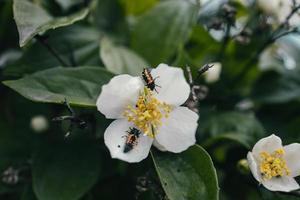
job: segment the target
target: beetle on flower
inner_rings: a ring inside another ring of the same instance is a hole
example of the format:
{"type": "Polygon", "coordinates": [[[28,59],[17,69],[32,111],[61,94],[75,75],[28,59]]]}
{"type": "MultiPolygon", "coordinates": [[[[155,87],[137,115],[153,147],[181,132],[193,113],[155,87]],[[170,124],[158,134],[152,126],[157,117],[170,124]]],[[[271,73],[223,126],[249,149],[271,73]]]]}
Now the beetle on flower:
{"type": "Polygon", "coordinates": [[[110,152],[112,158],[117,158],[124,161],[131,162],[139,162],[148,156],[152,144],[162,151],[168,151],[176,153],[182,152],[195,143],[195,135],[198,124],[198,115],[194,112],[185,107],[180,106],[188,99],[190,92],[190,88],[184,77],[183,70],[179,68],[169,66],[161,63],[158,67],[151,70],[152,77],[159,77],[155,82],[160,86],[155,93],[146,86],[141,77],[134,77],[126,74],[114,76],[108,84],[104,85],[97,101],[97,109],[109,119],[116,119],[109,125],[104,134],[104,141],[110,152]],[[135,127],[143,133],[138,139],[135,147],[130,151],[125,153],[124,150],[126,131],[133,127],[135,127]]]}
{"type": "Polygon", "coordinates": [[[299,189],[300,187],[294,178],[300,175],[300,161],[299,157],[300,149],[300,143],[295,143],[284,146],[282,146],[282,142],[280,138],[276,135],[272,135],[258,141],[253,148],[252,152],[248,152],[247,158],[249,165],[251,171],[255,179],[259,182],[266,188],[271,191],[291,192],[291,191],[299,189]]]}

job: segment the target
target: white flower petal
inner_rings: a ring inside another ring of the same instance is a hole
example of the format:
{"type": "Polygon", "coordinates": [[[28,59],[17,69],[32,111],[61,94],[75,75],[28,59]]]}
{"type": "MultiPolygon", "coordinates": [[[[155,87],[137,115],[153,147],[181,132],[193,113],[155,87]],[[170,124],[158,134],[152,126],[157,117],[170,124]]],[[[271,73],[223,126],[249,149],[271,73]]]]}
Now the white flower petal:
{"type": "Polygon", "coordinates": [[[276,150],[282,148],[282,143],[281,139],[277,136],[273,134],[268,137],[263,138],[257,142],[254,146],[252,151],[254,158],[258,161],[260,161],[261,160],[260,153],[263,152],[273,153],[276,150]]]}
{"type": "Polygon", "coordinates": [[[253,156],[253,155],[250,151],[247,155],[247,158],[250,169],[252,173],[252,174],[257,181],[260,182],[262,181],[262,178],[260,173],[259,168],[257,164],[257,162],[253,156]]]}
{"type": "Polygon", "coordinates": [[[300,188],[298,183],[296,182],[294,178],[288,176],[278,177],[280,178],[273,177],[273,178],[269,180],[265,180],[262,182],[263,186],[267,188],[268,190],[273,191],[277,191],[288,192],[299,189],[300,188]]]}
{"type": "Polygon", "coordinates": [[[110,124],[106,130],[104,134],[104,141],[110,152],[112,158],[116,158],[124,161],[132,163],[135,162],[139,162],[147,157],[149,153],[153,140],[153,139],[143,135],[142,133],[140,136],[137,145],[130,151],[126,153],[122,152],[124,151],[125,142],[127,133],[125,132],[129,130],[129,127],[133,127],[133,124],[124,119],[117,119],[110,124]]]}
{"type": "Polygon", "coordinates": [[[156,137],[157,142],[162,146],[168,151],[176,153],[182,152],[195,143],[195,135],[198,125],[197,121],[199,116],[194,112],[185,107],[176,107],[170,114],[168,118],[162,118],[162,126],[158,130],[156,137]]]}
{"type": "Polygon", "coordinates": [[[161,64],[156,68],[152,70],[151,69],[151,74],[155,79],[156,77],[155,83],[160,87],[156,87],[157,92],[158,91],[157,95],[154,91],[154,93],[159,100],[167,103],[171,105],[177,106],[181,105],[186,101],[189,96],[190,92],[190,88],[189,85],[185,79],[182,68],[171,67],[165,64],[161,64]]]}
{"type": "Polygon", "coordinates": [[[161,151],[167,151],[164,147],[157,142],[158,141],[154,139],[153,144],[155,147],[161,151]]]}
{"type": "Polygon", "coordinates": [[[291,144],[284,146],[285,154],[284,153],[284,158],[286,162],[287,166],[291,171],[291,176],[294,177],[299,176],[300,174],[300,161],[299,157],[300,153],[300,144],[298,143],[295,143],[291,144]]]}
{"type": "Polygon", "coordinates": [[[102,91],[98,98],[96,103],[98,110],[108,118],[122,118],[122,114],[126,106],[131,105],[135,105],[140,91],[144,86],[142,80],[138,77],[133,77],[129,75],[125,74],[123,75],[119,75],[112,78],[108,84],[102,86],[102,91]]]}

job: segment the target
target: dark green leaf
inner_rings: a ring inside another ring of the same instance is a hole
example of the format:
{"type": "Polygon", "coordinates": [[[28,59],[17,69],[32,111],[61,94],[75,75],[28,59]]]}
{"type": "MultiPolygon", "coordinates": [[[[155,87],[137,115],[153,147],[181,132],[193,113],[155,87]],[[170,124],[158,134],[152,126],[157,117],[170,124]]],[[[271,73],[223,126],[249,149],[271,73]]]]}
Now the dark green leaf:
{"type": "Polygon", "coordinates": [[[111,79],[113,75],[100,67],[87,67],[65,68],[57,67],[59,68],[55,68],[46,70],[30,75],[18,80],[5,81],[4,84],[16,91],[25,97],[31,100],[40,102],[55,103],[61,103],[65,98],[72,104],[82,106],[90,106],[94,107],[98,96],[101,90],[101,86],[106,83],[111,79]]]}
{"type": "Polygon", "coordinates": [[[83,141],[72,142],[61,143],[47,146],[42,149],[39,149],[33,159],[32,171],[33,177],[33,188],[35,193],[39,200],[76,200],[83,196],[97,181],[100,171],[100,161],[98,145],[96,144],[90,144],[83,141]]]}
{"type": "Polygon", "coordinates": [[[176,51],[179,46],[184,44],[194,24],[196,19],[196,15],[198,8],[195,1],[189,0],[184,1],[180,0],[166,0],[168,1],[163,1],[158,4],[151,10],[139,18],[137,22],[134,27],[132,39],[132,45],[134,50],[138,53],[144,57],[153,65],[155,65],[161,62],[165,62],[176,51]]]}
{"type": "Polygon", "coordinates": [[[121,34],[120,35],[121,37],[127,34],[126,26],[124,26],[125,21],[124,18],[122,8],[120,4],[119,0],[99,0],[94,2],[96,2],[95,8],[91,10],[91,16],[93,17],[93,21],[94,25],[101,30],[110,31],[108,32],[119,30],[121,34]]]}
{"type": "Polygon", "coordinates": [[[253,90],[252,95],[254,99],[260,102],[267,103],[283,103],[288,102],[292,100],[300,100],[300,70],[295,69],[290,71],[286,70],[284,73],[280,73],[272,71],[264,73],[260,78],[255,85],[253,90]]]}
{"type": "Polygon", "coordinates": [[[105,39],[102,39],[100,45],[101,49],[100,52],[100,56],[106,68],[110,71],[116,74],[120,74],[125,73],[133,75],[140,75],[142,69],[149,66],[143,58],[142,58],[133,51],[125,47],[116,45],[111,41],[107,38],[103,38],[105,39]]]}
{"type": "Polygon", "coordinates": [[[249,114],[234,112],[227,112],[225,113],[215,113],[209,117],[204,121],[200,127],[201,133],[205,136],[209,138],[204,144],[209,145],[215,142],[220,139],[227,139],[235,141],[241,144],[250,149],[256,142],[264,136],[264,129],[260,123],[253,114],[249,114]]]}
{"type": "MultiPolygon", "coordinates": [[[[99,42],[101,34],[95,29],[90,27],[74,25],[72,26],[66,27],[48,32],[49,36],[47,39],[47,43],[51,46],[64,61],[67,65],[71,66],[84,65],[96,65],[96,66],[100,65],[99,52],[99,42]]],[[[37,42],[27,48],[20,59],[13,63],[9,63],[9,65],[5,67],[4,72],[5,75],[18,77],[38,71],[54,67],[61,65],[57,59],[51,54],[47,48],[40,43],[37,42]]]]}
{"type": "Polygon", "coordinates": [[[217,200],[219,191],[217,177],[216,172],[211,159],[209,155],[201,146],[195,145],[184,152],[179,154],[166,153],[156,152],[152,153],[152,155],[155,165],[158,174],[163,187],[169,199],[172,200],[217,200]]]}
{"type": "Polygon", "coordinates": [[[87,8],[84,9],[72,15],[64,17],[60,17],[54,18],[49,14],[41,7],[27,0],[14,0],[13,8],[14,14],[14,18],[16,22],[19,33],[19,43],[21,47],[25,46],[36,34],[42,33],[50,29],[54,29],[60,27],[67,26],[76,22],[86,17],[89,11],[87,8]]]}
{"type": "Polygon", "coordinates": [[[299,191],[292,192],[289,194],[290,193],[285,193],[273,192],[268,190],[262,186],[262,187],[259,188],[259,191],[263,200],[298,200],[300,199],[300,195],[299,191]],[[297,195],[293,195],[293,193],[295,194],[297,195]]]}

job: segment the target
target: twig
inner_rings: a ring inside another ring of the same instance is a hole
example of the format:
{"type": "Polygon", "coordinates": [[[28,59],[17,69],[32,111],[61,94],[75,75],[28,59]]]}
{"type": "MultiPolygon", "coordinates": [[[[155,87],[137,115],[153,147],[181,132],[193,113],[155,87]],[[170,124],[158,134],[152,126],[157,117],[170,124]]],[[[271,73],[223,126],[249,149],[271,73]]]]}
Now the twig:
{"type": "Polygon", "coordinates": [[[206,64],[198,70],[198,74],[195,80],[196,82],[200,77],[200,76],[214,66],[213,64],[206,64]]]}
{"type": "Polygon", "coordinates": [[[71,115],[67,116],[63,116],[55,117],[51,120],[57,122],[59,122],[66,121],[64,120],[70,121],[70,125],[66,134],[65,135],[66,138],[70,135],[73,129],[74,125],[75,124],[78,128],[83,129],[87,128],[87,122],[78,117],[74,111],[71,107],[67,100],[65,99],[63,103],[67,108],[71,115]]]}
{"type": "Polygon", "coordinates": [[[47,38],[40,35],[36,35],[35,37],[42,45],[46,47],[49,52],[59,61],[62,66],[68,66],[68,65],[59,55],[54,48],[53,49],[47,41],[47,38]]]}
{"type": "MultiPolygon", "coordinates": [[[[189,66],[186,66],[186,70],[188,77],[188,82],[190,86],[191,89],[189,97],[185,103],[183,105],[187,107],[191,110],[197,113],[199,113],[198,105],[199,101],[200,100],[205,98],[208,92],[208,88],[204,86],[199,85],[195,85],[192,77],[191,70],[189,66]]],[[[198,76],[202,74],[211,68],[213,65],[206,64],[206,65],[201,68],[198,71],[198,76]]]]}

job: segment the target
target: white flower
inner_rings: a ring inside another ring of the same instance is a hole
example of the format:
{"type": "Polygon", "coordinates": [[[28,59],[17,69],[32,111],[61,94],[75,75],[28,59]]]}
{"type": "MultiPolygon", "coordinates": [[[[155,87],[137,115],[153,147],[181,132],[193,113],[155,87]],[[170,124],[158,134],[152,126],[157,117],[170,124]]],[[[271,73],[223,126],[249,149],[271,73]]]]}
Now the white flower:
{"type": "Polygon", "coordinates": [[[102,91],[97,100],[97,109],[108,118],[116,120],[111,123],[104,133],[104,141],[110,152],[112,158],[117,158],[129,162],[138,162],[146,158],[148,155],[152,144],[159,149],[163,151],[168,151],[176,153],[183,151],[195,143],[195,134],[197,127],[198,115],[194,112],[185,107],[180,106],[186,101],[190,93],[190,88],[184,77],[183,70],[179,68],[171,67],[165,64],[161,64],[156,68],[151,70],[151,74],[155,81],[157,92],[151,90],[146,87],[142,77],[135,77],[125,74],[113,77],[108,84],[102,87],[102,91]],[[125,153],[124,152],[125,143],[128,135],[127,131],[135,127],[142,132],[138,138],[133,149],[125,153]]]}
{"type": "Polygon", "coordinates": [[[252,152],[248,153],[247,157],[250,169],[255,179],[268,189],[268,190],[275,191],[289,192],[300,188],[298,183],[296,182],[294,178],[300,175],[300,161],[299,157],[300,151],[300,143],[295,143],[284,146],[282,146],[282,142],[280,138],[275,135],[271,135],[258,141],[253,148],[252,152]]]}
{"type": "MultiPolygon", "coordinates": [[[[282,23],[286,20],[287,16],[291,13],[293,4],[293,1],[291,0],[257,0],[258,7],[264,11],[267,14],[273,17],[277,22],[282,23]]],[[[299,13],[295,13],[291,19],[289,21],[290,25],[295,26],[296,26],[300,24],[300,17],[299,13]]],[[[300,4],[300,0],[296,0],[296,5],[298,5],[300,4]]]]}

